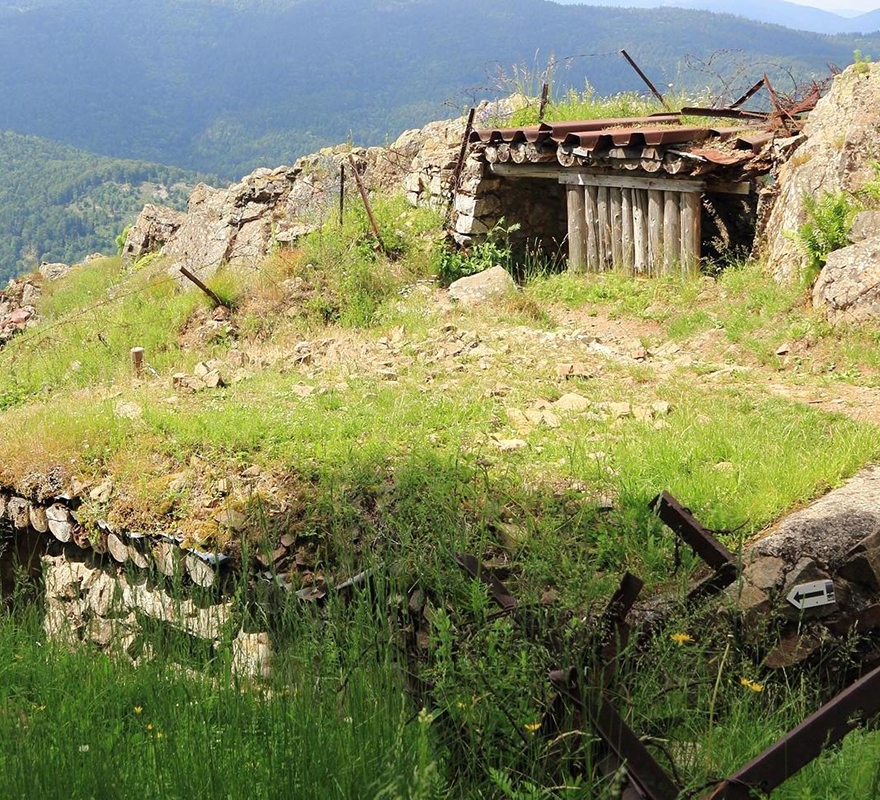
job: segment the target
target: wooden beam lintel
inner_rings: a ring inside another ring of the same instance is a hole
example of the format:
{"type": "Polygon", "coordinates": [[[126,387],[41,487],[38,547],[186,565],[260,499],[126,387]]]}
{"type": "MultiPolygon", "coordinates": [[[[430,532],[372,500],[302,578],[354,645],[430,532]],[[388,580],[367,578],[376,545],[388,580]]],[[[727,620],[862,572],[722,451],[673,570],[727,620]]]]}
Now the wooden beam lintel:
{"type": "Polygon", "coordinates": [[[554,180],[563,184],[587,185],[611,188],[632,188],[656,190],[705,192],[711,194],[723,194],[750,195],[753,185],[749,182],[698,181],[683,179],[659,178],[653,176],[611,175],[564,167],[552,164],[534,164],[522,165],[506,163],[489,165],[492,173],[504,178],[543,179],[554,180]]]}

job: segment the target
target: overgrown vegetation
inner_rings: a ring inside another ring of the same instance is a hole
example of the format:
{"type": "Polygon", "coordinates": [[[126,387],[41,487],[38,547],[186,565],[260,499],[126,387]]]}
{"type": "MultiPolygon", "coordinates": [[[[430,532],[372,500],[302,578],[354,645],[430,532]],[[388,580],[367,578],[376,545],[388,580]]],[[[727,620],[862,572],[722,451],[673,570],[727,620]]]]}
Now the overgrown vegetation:
{"type": "MultiPolygon", "coordinates": [[[[39,303],[43,322],[0,350],[0,480],[32,493],[79,478],[89,486],[113,477],[112,502],[86,499],[81,515],[150,534],[173,533],[209,547],[236,544],[270,553],[285,533],[307,540],[314,555],[310,580],[320,573],[331,585],[368,566],[378,578],[377,596],[313,615],[297,601],[271,629],[282,649],[268,691],[230,677],[227,647],[180,653],[171,642],[138,669],[93,652],[61,652],[43,641],[37,622],[19,607],[0,622],[0,780],[13,794],[59,796],[58,775],[65,775],[64,796],[181,797],[248,793],[343,797],[611,800],[614,786],[595,770],[589,736],[561,749],[542,727],[553,698],[547,670],[582,661],[588,651],[590,610],[602,607],[625,569],[637,573],[654,589],[681,596],[697,562],[688,552],[677,569],[673,540],[647,508],[662,488],[674,492],[735,551],[789,509],[806,502],[880,457],[876,426],[770,390],[838,386],[837,377],[865,384],[880,368],[876,332],[833,333],[805,307],[802,288],[777,286],[758,263],[735,266],[716,278],[681,280],[553,273],[515,255],[502,228],[487,246],[452,260],[439,239],[440,216],[392,197],[374,202],[384,253],[359,205],[291,250],[279,249],[261,264],[218,273],[209,284],[234,307],[220,336],[205,297],[167,275],[162,257],[146,257],[127,272],[118,258],[90,264],[47,288],[39,303]],[[525,607],[564,641],[560,650],[496,613],[483,587],[454,568],[454,553],[468,550],[497,565],[525,607]],[[430,282],[499,263],[526,282],[517,299],[466,309],[445,305],[430,282]],[[247,367],[216,389],[187,393],[171,377],[207,359],[228,360],[233,349],[248,356],[247,367]],[[214,515],[228,503],[247,516],[233,543],[214,515]],[[153,374],[137,381],[130,375],[129,348],[144,345],[153,374]],[[402,693],[406,667],[426,682],[415,700],[402,693]],[[402,660],[401,628],[416,638],[417,664],[402,660]],[[567,411],[554,404],[575,392],[583,410],[567,411]],[[662,358],[632,357],[638,349],[672,353],[662,358]],[[784,343],[801,348],[791,358],[778,355],[784,343]],[[564,379],[559,365],[587,365],[564,379]]],[[[829,651],[825,671],[773,672],[755,663],[752,644],[734,628],[676,616],[647,644],[626,651],[612,692],[629,721],[692,791],[740,765],[822,703],[821,690],[841,688],[853,668],[846,650],[829,651]]],[[[774,795],[775,800],[876,794],[877,735],[855,733],[774,795]]],[[[294,567],[285,576],[295,589],[307,584],[306,572],[294,567]]]]}

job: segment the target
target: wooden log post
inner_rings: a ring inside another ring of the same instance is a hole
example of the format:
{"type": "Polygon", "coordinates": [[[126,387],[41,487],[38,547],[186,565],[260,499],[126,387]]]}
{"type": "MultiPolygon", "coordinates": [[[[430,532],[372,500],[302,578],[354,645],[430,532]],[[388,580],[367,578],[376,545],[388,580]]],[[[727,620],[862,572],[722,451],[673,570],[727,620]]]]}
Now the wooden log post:
{"type": "Polygon", "coordinates": [[[599,186],[597,192],[598,233],[599,270],[604,271],[610,268],[612,257],[611,238],[611,225],[609,191],[607,187],[599,186]]]}
{"type": "Polygon", "coordinates": [[[634,233],[634,204],[633,195],[636,190],[630,189],[622,189],[622,258],[621,269],[625,272],[630,274],[634,271],[635,256],[634,233]]]}
{"type": "Polygon", "coordinates": [[[499,163],[506,163],[510,161],[511,157],[511,146],[507,143],[502,143],[498,145],[497,150],[498,159],[499,163]]]}
{"type": "Polygon", "coordinates": [[[133,373],[136,378],[140,378],[143,376],[145,352],[143,347],[133,347],[130,352],[133,373]]]}
{"type": "Polygon", "coordinates": [[[674,274],[679,267],[681,260],[681,233],[680,208],[681,204],[679,192],[666,191],[664,195],[664,274],[674,274]]]}
{"type": "Polygon", "coordinates": [[[694,192],[682,192],[681,197],[681,267],[683,277],[694,276],[699,273],[701,253],[701,194],[694,192]]]}
{"type": "Polygon", "coordinates": [[[569,250],[569,272],[580,273],[587,270],[587,240],[585,198],[585,192],[584,187],[569,184],[566,188],[569,250]]]}
{"type": "Polygon", "coordinates": [[[648,194],[648,244],[649,248],[648,257],[648,273],[652,275],[661,274],[663,261],[664,221],[664,199],[663,192],[658,190],[649,190],[648,194]]]}
{"type": "Polygon", "coordinates": [[[649,273],[649,237],[648,214],[648,192],[644,190],[633,190],[633,223],[634,245],[634,272],[639,275],[643,275],[649,273]]]}
{"type": "Polygon", "coordinates": [[[586,219],[587,229],[587,264],[590,271],[597,272],[602,270],[602,266],[600,254],[600,241],[601,235],[599,226],[598,203],[598,186],[586,186],[585,191],[586,219]]]}
{"type": "Polygon", "coordinates": [[[621,188],[611,188],[609,195],[610,214],[611,220],[611,263],[613,270],[621,269],[623,264],[623,232],[622,207],[623,201],[621,188]]]}

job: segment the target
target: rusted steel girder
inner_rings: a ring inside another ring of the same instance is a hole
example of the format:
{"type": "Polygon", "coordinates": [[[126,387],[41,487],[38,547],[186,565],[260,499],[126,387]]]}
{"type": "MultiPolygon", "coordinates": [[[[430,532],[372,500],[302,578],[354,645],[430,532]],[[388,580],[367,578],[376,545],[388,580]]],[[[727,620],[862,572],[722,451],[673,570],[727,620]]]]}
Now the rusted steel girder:
{"type": "Polygon", "coordinates": [[[456,561],[461,568],[474,578],[479,580],[488,587],[491,596],[503,611],[511,611],[516,608],[517,602],[502,582],[496,577],[473,555],[462,553],[455,556],[456,561]]]}
{"type": "Polygon", "coordinates": [[[728,778],[712,792],[704,800],[750,800],[767,795],[820,755],[825,749],[834,744],[869,718],[880,713],[880,666],[833,699],[773,745],[728,778]]]}
{"type": "Polygon", "coordinates": [[[722,544],[686,509],[670,494],[665,491],[651,501],[650,506],[661,520],[690,546],[714,571],[736,562],[735,556],[722,544]]]}

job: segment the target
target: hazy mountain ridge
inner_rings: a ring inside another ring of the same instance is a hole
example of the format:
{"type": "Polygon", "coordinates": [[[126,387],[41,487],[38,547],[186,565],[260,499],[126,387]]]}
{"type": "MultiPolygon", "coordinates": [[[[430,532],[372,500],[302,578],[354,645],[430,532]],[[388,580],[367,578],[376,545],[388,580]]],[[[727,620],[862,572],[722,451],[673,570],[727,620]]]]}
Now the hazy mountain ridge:
{"type": "Polygon", "coordinates": [[[488,76],[494,65],[533,61],[536,51],[561,57],[589,53],[602,55],[572,60],[557,75],[558,89],[591,82],[601,94],[643,87],[616,51],[626,46],[657,82],[704,88],[710,76],[680,70],[681,59],[688,53],[704,59],[715,51],[743,49],[750,71],[740,82],[780,64],[802,75],[851,62],[853,49],[880,50],[880,37],[827,38],[733,18],[698,11],[610,9],[598,16],[592,9],[533,0],[509,0],[503,4],[481,0],[279,0],[263,13],[253,13],[260,0],[145,0],[134,9],[124,0],[60,0],[0,19],[0,128],[38,135],[95,152],[216,173],[231,181],[259,166],[274,166],[350,136],[359,143],[380,145],[403,130],[455,113],[496,91],[488,76]]]}
{"type": "Polygon", "coordinates": [[[880,8],[870,12],[845,15],[784,0],[553,0],[564,5],[583,5],[622,8],[636,8],[653,9],[670,7],[735,15],[761,22],[830,35],[850,33],[865,34],[880,31],[880,8]]]}

